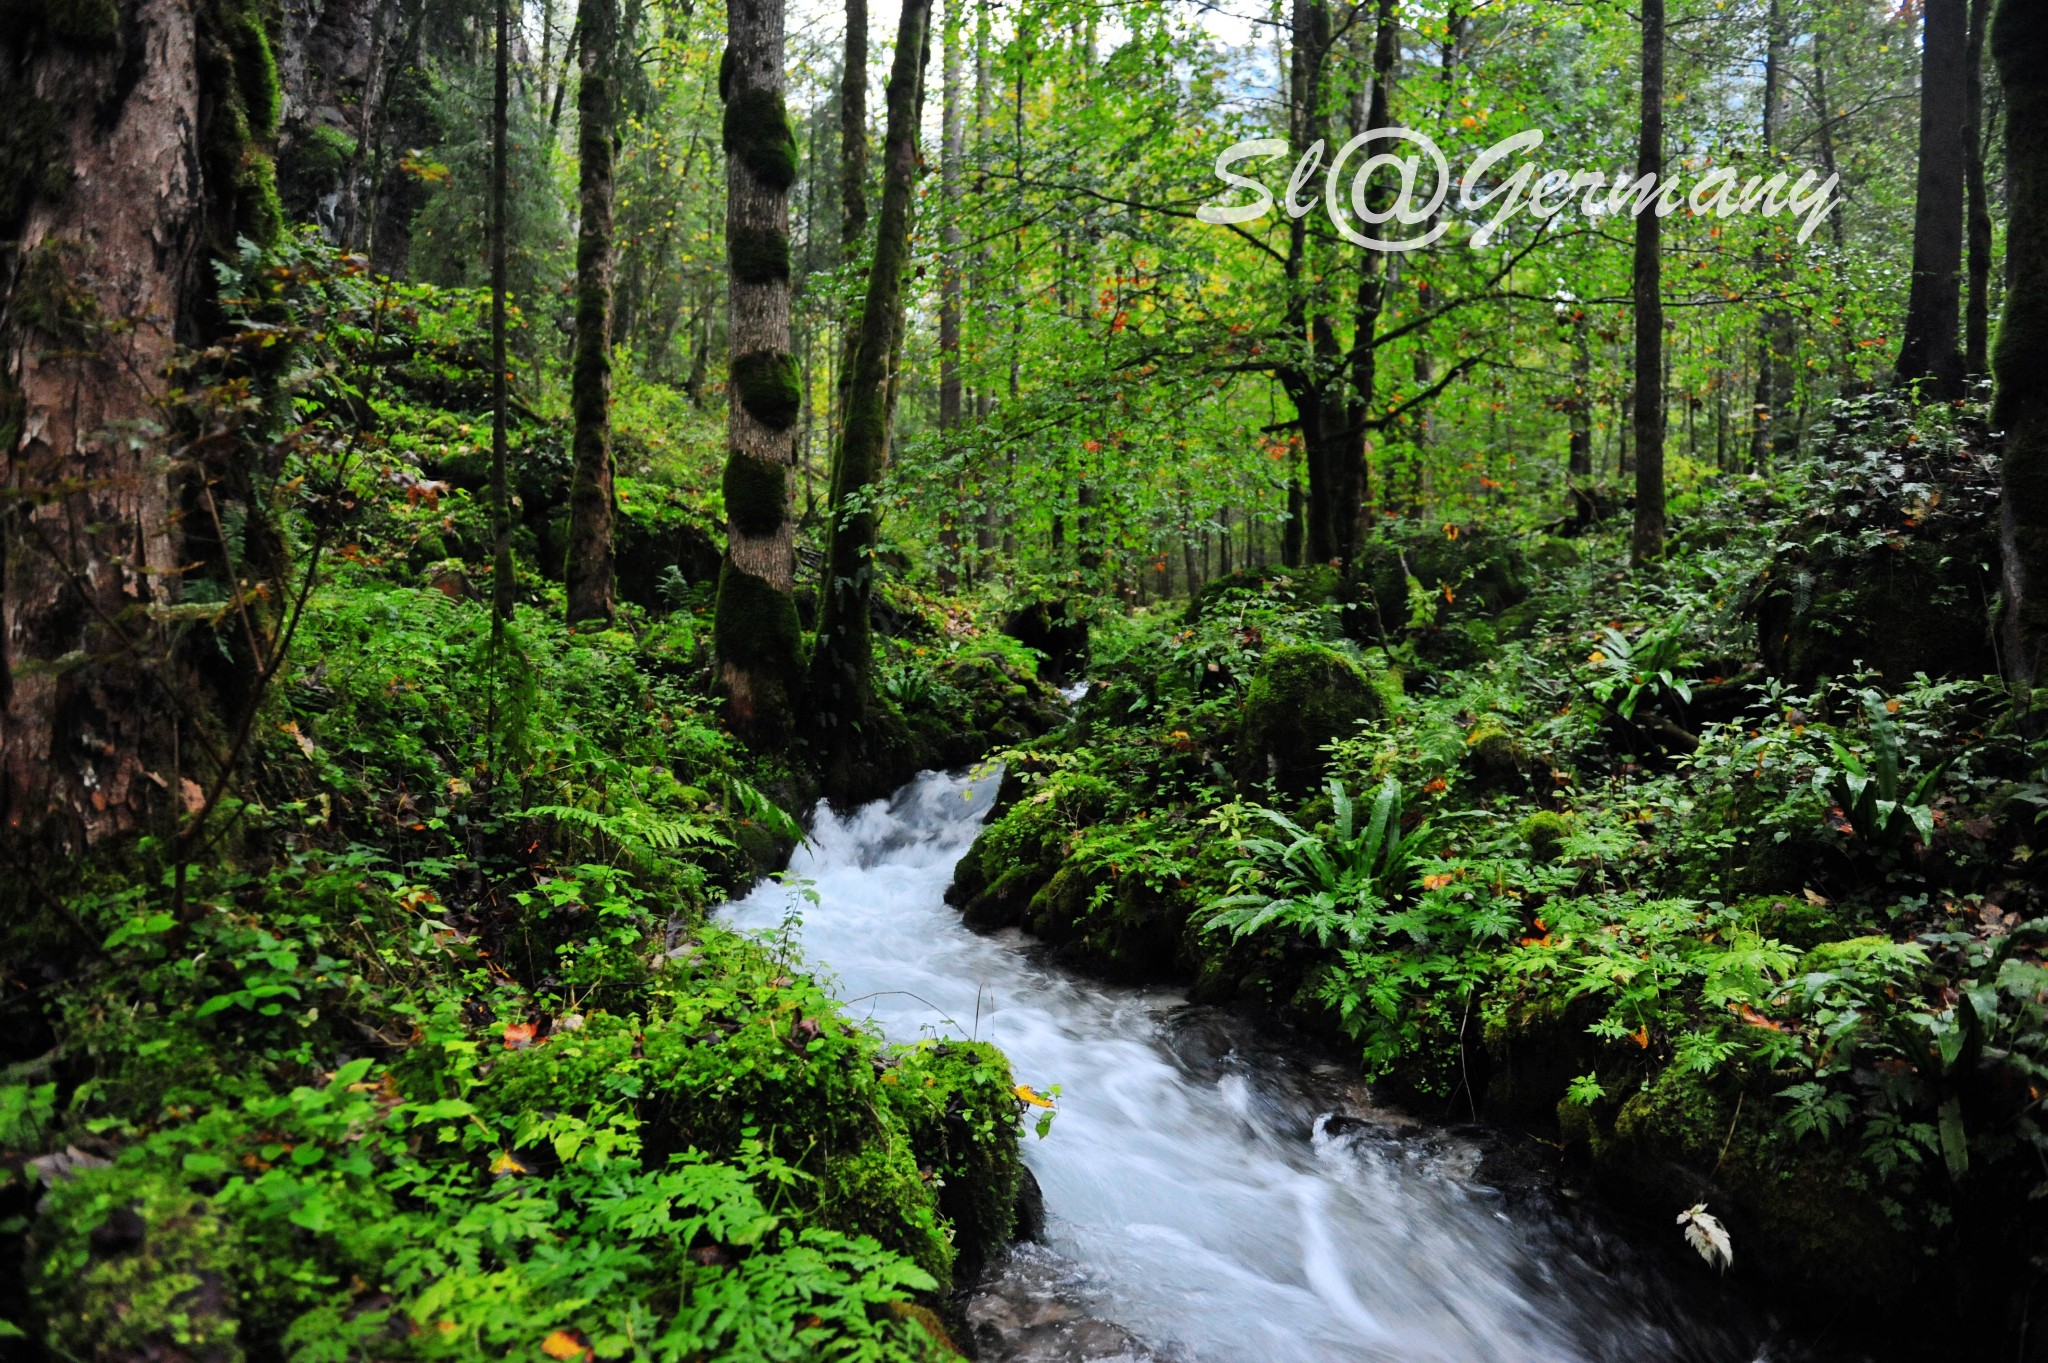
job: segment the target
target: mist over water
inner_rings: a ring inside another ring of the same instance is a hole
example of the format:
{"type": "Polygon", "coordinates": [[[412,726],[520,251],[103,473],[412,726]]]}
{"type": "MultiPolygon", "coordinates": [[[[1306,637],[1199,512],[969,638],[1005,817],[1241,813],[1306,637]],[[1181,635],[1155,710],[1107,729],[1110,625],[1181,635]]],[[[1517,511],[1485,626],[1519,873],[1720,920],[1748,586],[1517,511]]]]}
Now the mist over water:
{"type": "Polygon", "coordinates": [[[1760,1346],[1754,1323],[1696,1314],[1699,1308],[1616,1241],[1569,1232],[1558,1217],[1529,1213],[1472,1180],[1478,1157],[1470,1144],[1374,1108],[1360,1085],[1267,1048],[1241,1024],[1216,1010],[1187,1008],[1181,995],[1088,982],[1039,961],[1018,935],[977,936],[941,898],[995,796],[997,777],[925,774],[894,796],[843,818],[823,809],[790,869],[820,896],[810,905],[773,881],[723,911],[733,927],[774,930],[800,910],[799,942],[810,967],[836,980],[836,994],[895,1040],[971,1035],[1003,1047],[1021,1083],[1062,1089],[1050,1138],[1024,1137],[1027,1160],[1045,1192],[1049,1248],[1071,1262],[1060,1289],[1088,1313],[1129,1329],[1166,1357],[1211,1363],[1627,1363],[1677,1359],[1737,1363],[1785,1356],[1760,1346]]]}

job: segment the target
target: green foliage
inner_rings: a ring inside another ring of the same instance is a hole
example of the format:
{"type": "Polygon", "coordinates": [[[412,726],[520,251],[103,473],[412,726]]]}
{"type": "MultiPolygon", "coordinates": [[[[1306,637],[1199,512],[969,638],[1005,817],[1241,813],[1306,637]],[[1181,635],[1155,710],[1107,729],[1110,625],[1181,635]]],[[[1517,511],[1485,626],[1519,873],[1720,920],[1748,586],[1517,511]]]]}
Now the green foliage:
{"type": "Polygon", "coordinates": [[[1218,902],[1221,910],[1204,925],[1210,930],[1227,929],[1240,939],[1272,924],[1314,937],[1319,946],[1329,947],[1334,939],[1357,945],[1391,904],[1410,890],[1434,835],[1426,822],[1404,834],[1400,784],[1390,777],[1379,784],[1365,818],[1354,825],[1354,805],[1340,780],[1329,783],[1333,821],[1326,835],[1305,829],[1278,811],[1254,806],[1248,812],[1269,822],[1280,831],[1284,840],[1265,837],[1242,838],[1240,859],[1232,863],[1233,883],[1245,889],[1218,902]]]}

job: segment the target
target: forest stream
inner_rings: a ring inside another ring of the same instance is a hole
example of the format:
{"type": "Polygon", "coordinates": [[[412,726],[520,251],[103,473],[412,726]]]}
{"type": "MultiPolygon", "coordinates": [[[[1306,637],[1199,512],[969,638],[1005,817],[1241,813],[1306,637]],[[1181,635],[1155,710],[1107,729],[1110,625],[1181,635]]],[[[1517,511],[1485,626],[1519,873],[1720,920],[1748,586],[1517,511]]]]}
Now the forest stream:
{"type": "Polygon", "coordinates": [[[1652,1360],[1780,1363],[1809,1353],[1773,1338],[1747,1310],[1679,1276],[1685,1268],[1533,1193],[1511,1198],[1482,1179],[1480,1143],[1381,1109],[1335,1065],[1284,1057],[1241,1018],[1163,992],[1077,979],[1038,957],[1017,932],[977,936],[942,899],[947,883],[994,801],[1000,770],[963,775],[927,772],[893,796],[841,817],[822,806],[789,871],[799,884],[767,881],[723,912],[734,927],[792,934],[810,966],[833,978],[850,1014],[869,1017],[895,1042],[969,1035],[1000,1044],[1026,1084],[1060,1088],[1058,1115],[1046,1139],[1026,1138],[1026,1160],[1045,1193],[1046,1245],[1021,1245],[967,1304],[985,1358],[1024,1363],[1157,1359],[1191,1363],[1648,1363],[1652,1360]]]}

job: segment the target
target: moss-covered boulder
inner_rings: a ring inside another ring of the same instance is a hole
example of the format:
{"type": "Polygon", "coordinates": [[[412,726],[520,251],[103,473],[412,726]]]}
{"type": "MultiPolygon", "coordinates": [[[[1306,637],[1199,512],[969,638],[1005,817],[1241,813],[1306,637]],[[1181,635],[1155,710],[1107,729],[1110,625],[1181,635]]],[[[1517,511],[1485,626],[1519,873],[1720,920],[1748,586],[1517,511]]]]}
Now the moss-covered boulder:
{"type": "Polygon", "coordinates": [[[1379,629],[1398,630],[1411,619],[1409,579],[1434,601],[1434,623],[1441,625],[1455,618],[1493,618],[1530,595],[1530,571],[1518,542],[1503,534],[1474,525],[1421,523],[1403,520],[1378,527],[1361,554],[1361,582],[1371,593],[1371,608],[1358,613],[1359,622],[1376,634],[1379,629]]]}
{"type": "Polygon", "coordinates": [[[955,878],[947,893],[947,901],[961,909],[967,925],[986,930],[1023,924],[1031,914],[1034,898],[1062,867],[1073,835],[1102,818],[1115,794],[1106,781],[1079,773],[1058,772],[1040,783],[988,823],[956,867],[955,878]]]}
{"type": "Polygon", "coordinates": [[[1282,791],[1299,796],[1311,792],[1322,783],[1328,762],[1323,749],[1332,739],[1349,736],[1361,722],[1378,718],[1383,712],[1383,700],[1362,668],[1342,654],[1321,645],[1297,644],[1274,648],[1265,655],[1244,697],[1236,725],[1235,748],[1239,778],[1255,783],[1270,780],[1282,791]]]}
{"type": "Polygon", "coordinates": [[[1744,1093],[1728,1080],[1718,1082],[1669,1066],[1620,1105],[1609,1132],[1595,1135],[1591,1145],[1601,1180],[1631,1204],[1676,1212],[1705,1201],[1730,1231],[1742,1272],[1844,1303],[1881,1309],[1918,1276],[1926,1258],[1890,1217],[1855,1162],[1820,1140],[1800,1142],[1774,1116],[1768,1093],[1744,1093]]]}
{"type": "Polygon", "coordinates": [[[1518,736],[1504,723],[1495,717],[1489,716],[1477,721],[1465,738],[1464,765],[1482,787],[1500,789],[1520,786],[1525,782],[1533,760],[1518,736]]]}
{"type": "MultiPolygon", "coordinates": [[[[832,1229],[866,1235],[910,1258],[945,1286],[1008,1241],[1014,1225],[1021,1178],[1017,1107],[1007,1061],[992,1045],[964,1041],[928,1042],[891,1050],[844,1016],[814,980],[779,973],[785,968],[751,944],[709,930],[656,976],[649,1012],[637,1016],[592,1012],[571,1032],[556,1031],[504,1057],[475,1101],[483,1115],[512,1129],[541,1112],[588,1114],[623,1108],[636,1119],[643,1156],[652,1165],[689,1150],[721,1156],[758,1139],[805,1175],[790,1194],[803,1214],[832,1229]]],[[[540,1145],[517,1156],[537,1169],[550,1163],[550,1150],[540,1145]]]]}

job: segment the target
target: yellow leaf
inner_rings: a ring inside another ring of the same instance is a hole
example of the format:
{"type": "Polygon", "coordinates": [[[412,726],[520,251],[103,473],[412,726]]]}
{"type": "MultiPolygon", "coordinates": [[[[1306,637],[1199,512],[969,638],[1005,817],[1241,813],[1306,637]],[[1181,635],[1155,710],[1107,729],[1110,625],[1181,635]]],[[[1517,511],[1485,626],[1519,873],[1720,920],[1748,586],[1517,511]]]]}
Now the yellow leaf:
{"type": "Polygon", "coordinates": [[[1027,1085],[1019,1085],[1015,1087],[1013,1091],[1017,1099],[1034,1106],[1050,1109],[1055,1107],[1055,1103],[1050,1099],[1040,1095],[1027,1085]]]}
{"type": "Polygon", "coordinates": [[[530,1168],[517,1159],[511,1152],[505,1151],[492,1161],[488,1171],[495,1177],[524,1174],[532,1172],[530,1168]]]}
{"type": "Polygon", "coordinates": [[[1603,652],[1597,650],[1589,655],[1589,663],[1596,665],[1602,664],[1606,660],[1603,652]]]}
{"type": "Polygon", "coordinates": [[[541,1349],[550,1358],[561,1360],[592,1357],[592,1349],[580,1340],[576,1334],[562,1330],[552,1331],[542,1342],[541,1349]]]}

